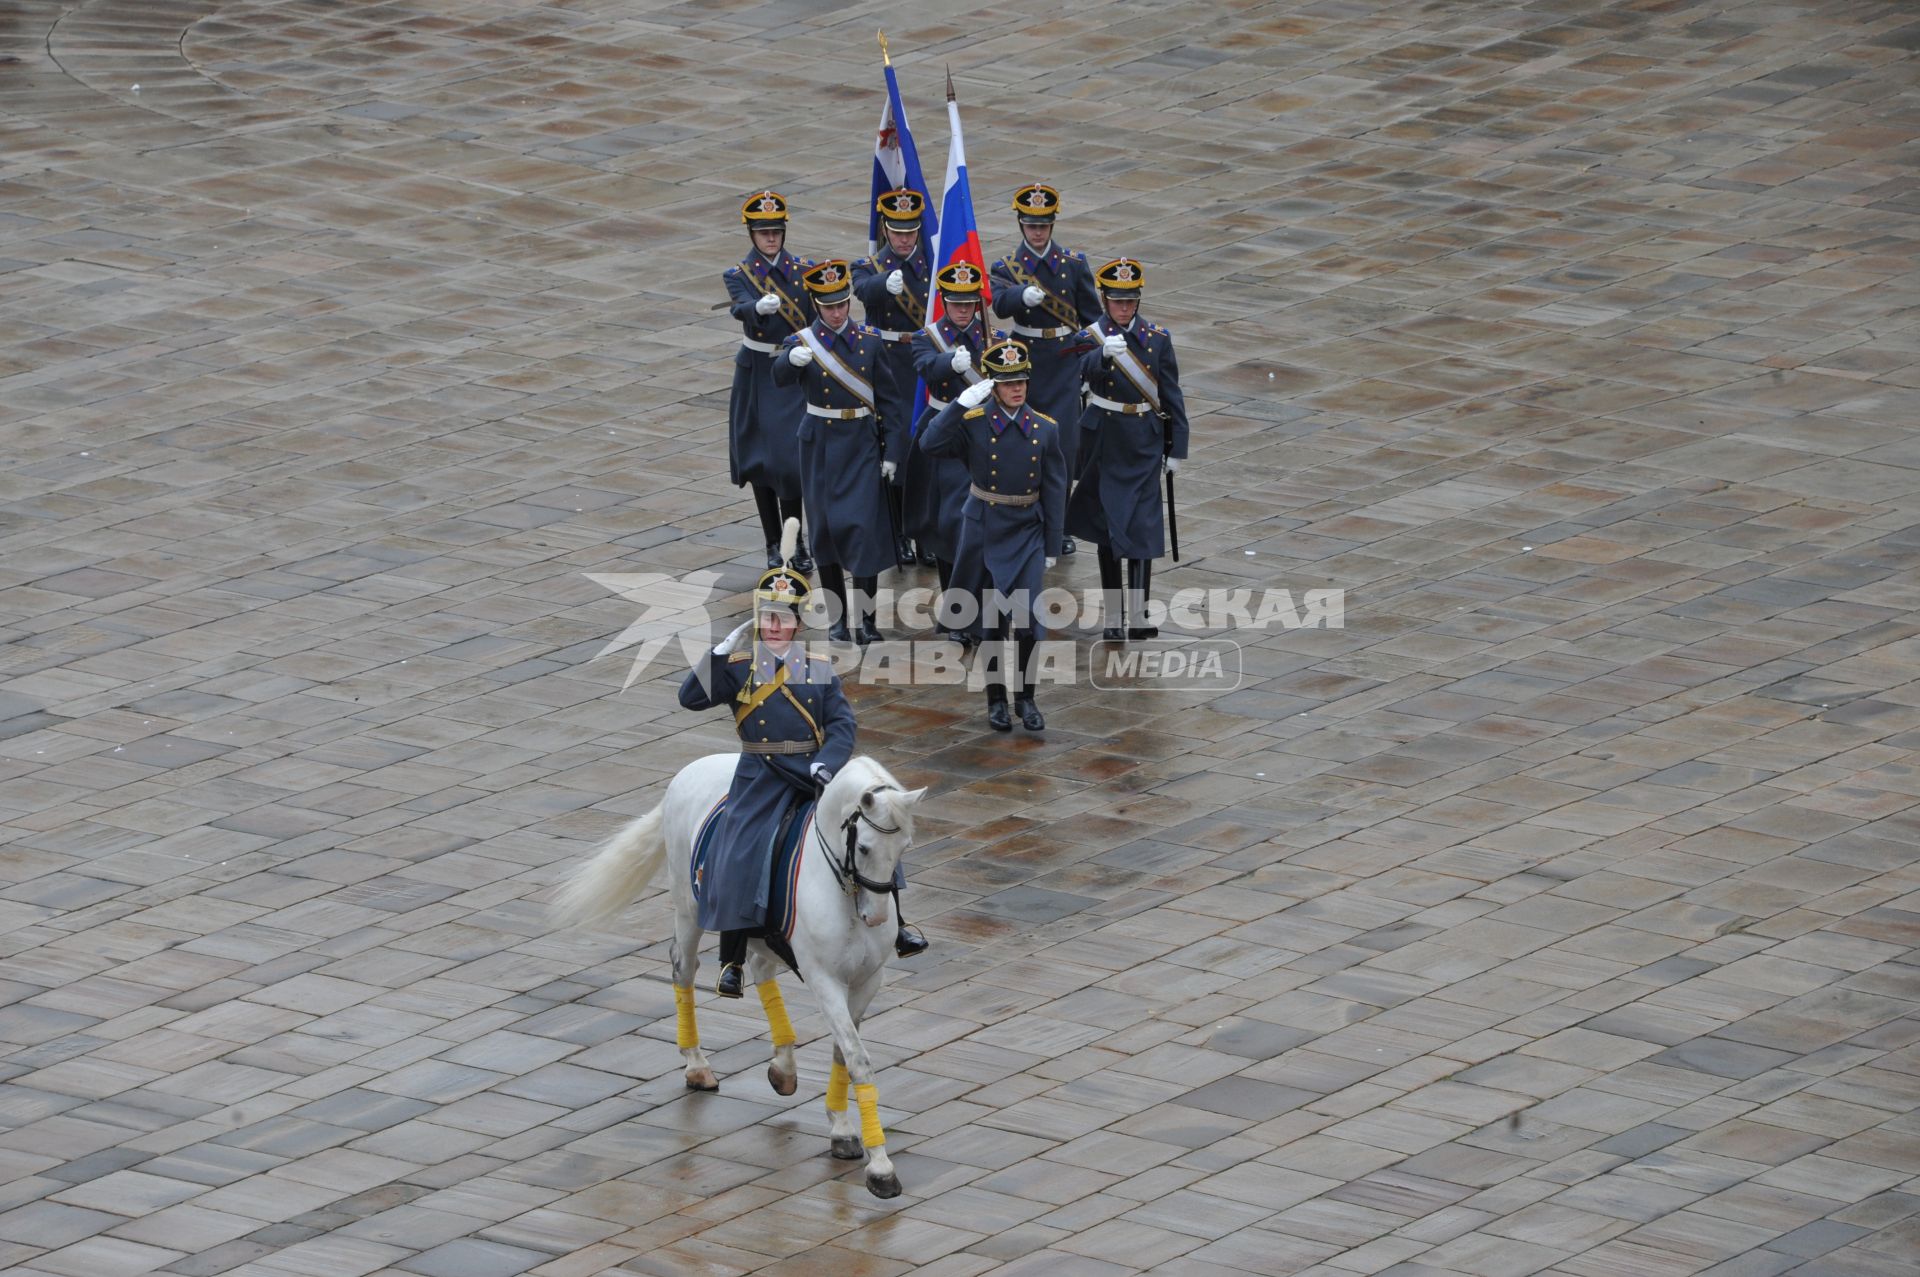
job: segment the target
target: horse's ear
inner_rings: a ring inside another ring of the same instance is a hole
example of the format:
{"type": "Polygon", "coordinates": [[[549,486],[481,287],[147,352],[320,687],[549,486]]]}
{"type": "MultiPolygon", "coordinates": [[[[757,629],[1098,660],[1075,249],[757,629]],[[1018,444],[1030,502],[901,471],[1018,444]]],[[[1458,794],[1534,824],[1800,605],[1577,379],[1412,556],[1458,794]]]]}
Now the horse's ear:
{"type": "Polygon", "coordinates": [[[916,804],[927,794],[927,788],[923,787],[918,789],[907,791],[900,796],[899,801],[902,805],[911,806],[916,804]]]}
{"type": "Polygon", "coordinates": [[[875,790],[869,789],[862,793],[860,803],[863,810],[870,814],[877,808],[877,795],[875,790]]]}

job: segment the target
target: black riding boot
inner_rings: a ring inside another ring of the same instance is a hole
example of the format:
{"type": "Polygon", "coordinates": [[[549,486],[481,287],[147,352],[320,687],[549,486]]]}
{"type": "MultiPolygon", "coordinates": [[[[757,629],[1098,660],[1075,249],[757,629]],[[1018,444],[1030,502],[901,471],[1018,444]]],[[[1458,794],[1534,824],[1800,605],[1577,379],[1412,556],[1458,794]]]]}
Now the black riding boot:
{"type": "Polygon", "coordinates": [[[1131,640],[1144,640],[1158,637],[1158,627],[1145,624],[1147,612],[1147,599],[1150,587],[1152,561],[1148,559],[1128,559],[1127,565],[1129,603],[1128,611],[1140,624],[1127,628],[1127,637],[1131,640]]]}
{"type": "Polygon", "coordinates": [[[1120,642],[1126,639],[1126,604],[1122,589],[1122,570],[1120,562],[1107,545],[1098,546],[1097,557],[1107,622],[1102,632],[1103,641],[1120,642]]]}
{"type": "Polygon", "coordinates": [[[830,641],[838,643],[852,642],[850,625],[853,615],[850,609],[844,572],[838,564],[820,565],[819,572],[821,585],[837,603],[837,612],[829,627],[828,636],[830,641]]]}
{"type": "Polygon", "coordinates": [[[918,559],[912,539],[906,534],[906,519],[904,507],[904,485],[890,485],[886,488],[887,499],[891,516],[891,526],[898,531],[896,546],[896,562],[899,567],[913,567],[918,559]]]}
{"type": "Polygon", "coordinates": [[[722,966],[715,990],[717,995],[724,998],[739,999],[743,994],[744,974],[743,970],[748,941],[754,933],[748,929],[722,931],[720,936],[719,955],[722,966]]]}
{"type": "Polygon", "coordinates": [[[1012,726],[1008,708],[1006,690],[1004,685],[996,681],[988,683],[986,690],[988,703],[988,722],[991,729],[1000,732],[1010,732],[1012,726]]]}
{"type": "Polygon", "coordinates": [[[923,952],[929,947],[928,942],[918,929],[908,924],[900,907],[900,891],[905,887],[904,867],[897,865],[893,880],[894,888],[893,903],[899,923],[896,938],[896,954],[902,958],[911,957],[923,952]]]}
{"type": "Polygon", "coordinates": [[[877,576],[861,576],[853,578],[855,594],[854,603],[858,611],[857,628],[855,632],[855,641],[864,647],[883,638],[875,623],[877,576]]]}
{"type": "Polygon", "coordinates": [[[1033,675],[1037,638],[1029,633],[1018,638],[1020,690],[1014,701],[1014,712],[1018,714],[1025,730],[1037,732],[1045,729],[1045,720],[1035,702],[1033,675]]]}
{"type": "Polygon", "coordinates": [[[779,551],[782,527],[780,504],[773,488],[758,484],[751,486],[766,548],[766,562],[769,569],[781,566],[779,551]]]}

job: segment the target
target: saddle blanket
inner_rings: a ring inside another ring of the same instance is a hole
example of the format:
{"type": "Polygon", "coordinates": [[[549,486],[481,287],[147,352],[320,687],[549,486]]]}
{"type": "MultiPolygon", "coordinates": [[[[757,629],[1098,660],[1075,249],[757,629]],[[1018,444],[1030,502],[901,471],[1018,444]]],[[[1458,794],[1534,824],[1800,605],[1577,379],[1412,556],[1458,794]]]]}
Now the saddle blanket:
{"type": "MultiPolygon", "coordinates": [[[[797,880],[804,859],[806,835],[812,824],[815,803],[809,802],[802,805],[786,824],[774,853],[765,919],[766,937],[791,941],[796,917],[797,880]]],[[[705,887],[705,867],[726,806],[727,796],[723,794],[699,827],[690,872],[695,901],[701,904],[705,887]]]]}

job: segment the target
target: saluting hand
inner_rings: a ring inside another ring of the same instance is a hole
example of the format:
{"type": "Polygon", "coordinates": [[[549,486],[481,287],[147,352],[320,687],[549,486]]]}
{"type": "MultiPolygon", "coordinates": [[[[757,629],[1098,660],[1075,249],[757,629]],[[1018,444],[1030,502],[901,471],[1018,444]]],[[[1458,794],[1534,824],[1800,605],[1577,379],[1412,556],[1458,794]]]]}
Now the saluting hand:
{"type": "Polygon", "coordinates": [[[753,621],[749,619],[738,626],[718,644],[713,648],[713,653],[718,656],[726,656],[738,649],[742,640],[753,627],[753,621]]]}
{"type": "Polygon", "coordinates": [[[906,286],[903,271],[899,269],[895,269],[886,276],[885,286],[889,294],[900,295],[906,291],[906,286]]]}
{"type": "Polygon", "coordinates": [[[961,391],[958,397],[958,402],[968,408],[976,407],[983,403],[992,393],[992,381],[983,381],[968,386],[965,390],[961,391]]]}
{"type": "Polygon", "coordinates": [[[755,303],[755,311],[761,315],[769,315],[781,310],[781,298],[770,292],[761,295],[755,303]]]}

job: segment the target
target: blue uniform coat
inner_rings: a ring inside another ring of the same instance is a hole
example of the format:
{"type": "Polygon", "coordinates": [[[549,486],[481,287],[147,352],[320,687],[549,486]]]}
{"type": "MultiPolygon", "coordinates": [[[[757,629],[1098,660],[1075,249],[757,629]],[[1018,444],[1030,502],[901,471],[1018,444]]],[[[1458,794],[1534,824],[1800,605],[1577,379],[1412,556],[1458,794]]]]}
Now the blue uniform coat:
{"type": "MultiPolygon", "coordinates": [[[[737,351],[729,411],[729,460],[732,483],[771,487],[786,501],[801,497],[797,442],[805,400],[797,387],[777,386],[771,375],[775,355],[742,345],[737,351]]],[[[801,277],[813,264],[783,252],[772,262],[756,251],[724,274],[732,316],[742,324],[744,339],[775,348],[797,329],[783,311],[763,316],[754,309],[770,277],[795,304],[805,324],[813,321],[814,309],[801,277]]]]}
{"type": "Polygon", "coordinates": [[[1156,379],[1167,422],[1156,412],[1126,414],[1105,409],[1090,401],[1081,419],[1084,451],[1078,485],[1067,507],[1068,534],[1106,546],[1116,558],[1149,560],[1166,554],[1160,487],[1161,461],[1165,455],[1184,460],[1188,451],[1188,424],[1170,332],[1137,318],[1126,330],[1105,317],[1087,330],[1086,339],[1097,347],[1081,357],[1082,373],[1091,395],[1122,404],[1145,403],[1146,396],[1120,368],[1106,358],[1096,345],[1111,333],[1123,332],[1134,355],[1156,379]]]}
{"type": "Polygon", "coordinates": [[[1032,368],[1027,401],[1033,409],[1053,419],[1059,426],[1062,449],[1070,477],[1079,474],[1081,381],[1079,359],[1083,328],[1102,316],[1102,308],[1092,271],[1084,254],[1051,243],[1045,255],[1037,255],[1024,242],[1014,253],[995,261],[990,270],[993,313],[1012,322],[1014,337],[1028,346],[1032,368]],[[1073,318],[1063,318],[1042,307],[1027,307],[1022,300],[1025,284],[1015,278],[1015,268],[1072,307],[1073,318]],[[1068,331],[1057,337],[1037,337],[1019,330],[1055,330],[1065,327],[1068,331]]]}
{"type": "MultiPolygon", "coordinates": [[[[906,456],[905,410],[896,397],[894,383],[879,367],[882,340],[873,330],[851,322],[837,335],[817,321],[812,332],[841,362],[871,384],[876,398],[869,415],[844,420],[801,413],[799,452],[802,497],[811,548],[818,564],[837,565],[852,576],[870,576],[897,565],[896,545],[880,467],[888,459],[901,468],[906,456]]],[[[819,359],[801,368],[791,364],[786,354],[801,341],[797,334],[785,340],[771,370],[775,385],[800,387],[805,403],[836,411],[870,406],[825,371],[819,359]]]]}
{"type": "MultiPolygon", "coordinates": [[[[859,259],[851,265],[852,289],[862,305],[867,326],[883,332],[882,367],[895,384],[895,395],[906,413],[911,413],[917,383],[908,338],[924,326],[930,285],[930,262],[923,243],[917,241],[913,252],[904,259],[885,246],[872,257],[859,259]],[[905,278],[905,293],[895,296],[885,288],[886,277],[895,269],[901,269],[905,278]],[[898,338],[884,337],[885,331],[900,334],[898,338]]],[[[896,485],[912,482],[904,466],[895,476],[896,485]]]]}
{"type": "Polygon", "coordinates": [[[971,484],[1000,495],[1040,494],[1034,505],[1014,506],[985,502],[969,493],[963,506],[954,578],[957,587],[979,591],[991,613],[996,601],[985,596],[989,588],[999,595],[1001,609],[1011,608],[1014,628],[1039,630],[1029,611],[1043,587],[1044,559],[1058,556],[1063,538],[1067,475],[1056,422],[1026,406],[1009,414],[995,399],[970,410],[955,402],[935,415],[922,430],[919,442],[931,456],[957,456],[966,462],[971,484]]]}
{"type": "Polygon", "coordinates": [[[956,559],[961,516],[970,480],[965,461],[957,456],[934,457],[919,443],[919,436],[940,409],[932,401],[951,402],[971,381],[951,368],[952,350],[964,345],[970,350],[972,368],[979,369],[985,347],[995,339],[977,316],[972,325],[962,331],[944,317],[914,335],[911,346],[916,380],[926,382],[930,401],[914,426],[915,440],[908,457],[909,482],[906,512],[908,534],[948,563],[956,559]],[[936,326],[945,350],[933,340],[932,328],[936,326]]]}
{"type": "MultiPolygon", "coordinates": [[[[789,648],[791,666],[786,684],[735,726],[742,741],[798,741],[815,746],[814,723],[825,740],[809,752],[777,755],[741,754],[729,789],[727,803],[704,869],[698,925],[707,930],[751,929],[764,925],[770,887],[773,841],[790,802],[813,794],[810,768],[815,761],[837,771],[851,758],[855,739],[855,720],[829,660],[807,657],[799,643],[789,648]]],[[[739,698],[776,677],[779,659],[762,643],[751,652],[736,652],[723,659],[708,651],[683,682],[678,696],[683,707],[696,710],[724,706],[737,710],[739,698]]]]}

